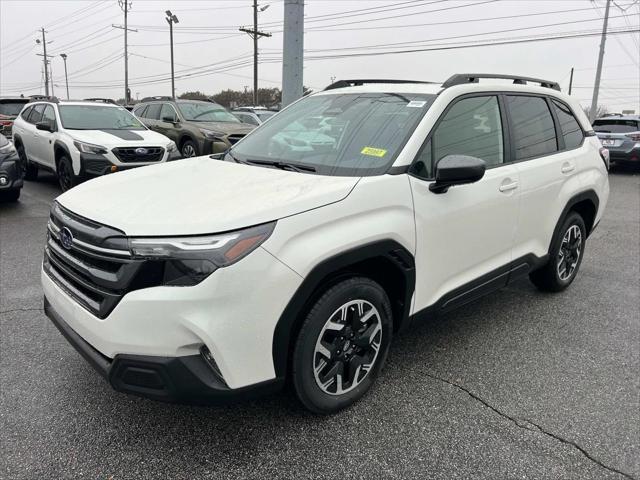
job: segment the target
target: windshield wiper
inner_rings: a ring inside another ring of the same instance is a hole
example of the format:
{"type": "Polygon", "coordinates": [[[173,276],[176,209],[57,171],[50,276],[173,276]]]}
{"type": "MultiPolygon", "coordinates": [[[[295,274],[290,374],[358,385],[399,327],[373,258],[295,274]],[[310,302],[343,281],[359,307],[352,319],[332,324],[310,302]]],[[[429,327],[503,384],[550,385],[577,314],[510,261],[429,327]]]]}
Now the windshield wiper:
{"type": "Polygon", "coordinates": [[[284,170],[289,170],[299,172],[316,172],[316,168],[312,166],[306,165],[296,164],[279,161],[259,160],[246,160],[245,163],[256,165],[272,166],[284,170]]]}

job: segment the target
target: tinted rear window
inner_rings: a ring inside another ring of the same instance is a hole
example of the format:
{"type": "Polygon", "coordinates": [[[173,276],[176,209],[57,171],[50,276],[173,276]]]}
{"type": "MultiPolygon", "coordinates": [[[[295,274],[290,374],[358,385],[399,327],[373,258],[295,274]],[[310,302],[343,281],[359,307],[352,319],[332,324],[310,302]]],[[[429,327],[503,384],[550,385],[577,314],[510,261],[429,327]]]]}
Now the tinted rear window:
{"type": "Polygon", "coordinates": [[[25,105],[26,101],[18,101],[14,102],[8,101],[2,101],[0,104],[0,115],[17,116],[25,105]]]}
{"type": "Polygon", "coordinates": [[[512,135],[515,143],[516,155],[517,160],[546,155],[558,150],[554,122],[545,99],[540,97],[520,96],[507,96],[507,103],[511,116],[513,127],[512,135]]]}
{"type": "Polygon", "coordinates": [[[612,119],[600,119],[594,121],[593,125],[595,132],[610,133],[627,133],[636,131],[640,131],[640,122],[634,120],[612,119]]]}

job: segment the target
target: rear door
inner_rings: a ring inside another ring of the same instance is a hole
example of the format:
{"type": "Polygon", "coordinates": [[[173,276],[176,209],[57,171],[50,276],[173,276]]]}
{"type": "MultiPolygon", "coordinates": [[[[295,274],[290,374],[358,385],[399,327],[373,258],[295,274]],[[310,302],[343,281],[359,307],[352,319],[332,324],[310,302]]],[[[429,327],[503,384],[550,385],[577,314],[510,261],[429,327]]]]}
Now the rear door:
{"type": "MultiPolygon", "coordinates": [[[[40,163],[52,169],[55,169],[54,150],[53,145],[54,137],[54,133],[42,130],[36,130],[37,133],[34,142],[34,150],[40,163]]],[[[53,106],[49,105],[45,105],[40,121],[41,122],[47,122],[52,128],[53,132],[57,131],[57,125],[56,118],[53,106]]]]}
{"type": "Polygon", "coordinates": [[[40,131],[36,129],[36,123],[42,119],[42,114],[46,105],[44,104],[35,104],[26,120],[24,133],[21,137],[26,154],[30,161],[31,161],[43,164],[38,148],[38,144],[40,135],[40,131]]]}
{"type": "Polygon", "coordinates": [[[512,152],[520,179],[520,205],[516,238],[514,244],[514,260],[533,254],[537,257],[542,257],[547,254],[554,229],[570,195],[580,190],[579,173],[584,166],[580,160],[584,135],[570,108],[560,101],[543,96],[520,94],[509,94],[505,96],[512,139],[512,152]]]}
{"type": "Polygon", "coordinates": [[[159,103],[150,104],[144,112],[144,122],[146,126],[152,130],[156,131],[158,124],[160,116],[161,104],[159,103]]]}

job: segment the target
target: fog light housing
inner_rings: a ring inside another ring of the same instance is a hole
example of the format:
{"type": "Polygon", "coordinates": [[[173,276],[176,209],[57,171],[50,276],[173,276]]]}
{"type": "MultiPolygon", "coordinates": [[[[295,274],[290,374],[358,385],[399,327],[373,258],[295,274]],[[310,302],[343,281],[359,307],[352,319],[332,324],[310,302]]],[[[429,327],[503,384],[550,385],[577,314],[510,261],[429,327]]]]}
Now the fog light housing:
{"type": "Polygon", "coordinates": [[[213,356],[207,346],[203,345],[200,350],[201,355],[206,363],[211,369],[218,379],[227,385],[215,360],[213,356]]]}
{"type": "Polygon", "coordinates": [[[5,176],[0,176],[0,186],[4,186],[8,185],[9,181],[7,177],[5,176]]]}

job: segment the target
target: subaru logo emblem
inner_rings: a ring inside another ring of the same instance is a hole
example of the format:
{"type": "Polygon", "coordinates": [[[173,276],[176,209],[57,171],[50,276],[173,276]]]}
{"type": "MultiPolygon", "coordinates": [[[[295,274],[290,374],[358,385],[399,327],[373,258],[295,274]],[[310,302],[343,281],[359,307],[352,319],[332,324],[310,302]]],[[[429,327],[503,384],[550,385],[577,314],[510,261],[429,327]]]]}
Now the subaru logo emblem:
{"type": "Polygon", "coordinates": [[[67,227],[63,227],[60,231],[59,236],[60,241],[63,247],[67,249],[71,248],[73,244],[73,237],[72,233],[67,227]]]}
{"type": "Polygon", "coordinates": [[[145,148],[136,148],[135,151],[136,154],[139,155],[144,155],[148,154],[148,150],[145,148]]]}

